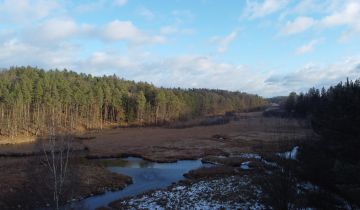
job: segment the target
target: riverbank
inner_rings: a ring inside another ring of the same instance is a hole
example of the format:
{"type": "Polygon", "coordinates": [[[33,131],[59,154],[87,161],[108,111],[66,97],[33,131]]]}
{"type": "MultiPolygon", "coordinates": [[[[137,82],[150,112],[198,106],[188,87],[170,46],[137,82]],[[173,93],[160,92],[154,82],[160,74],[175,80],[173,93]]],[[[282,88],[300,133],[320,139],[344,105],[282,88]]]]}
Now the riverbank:
{"type": "MultiPolygon", "coordinates": [[[[39,207],[52,206],[52,192],[51,187],[52,182],[48,170],[37,157],[23,157],[19,158],[0,158],[0,209],[33,209],[39,207]]],[[[69,172],[67,174],[63,194],[65,198],[62,202],[80,200],[97,194],[101,194],[107,191],[120,190],[132,183],[131,177],[110,172],[102,165],[77,158],[72,160],[68,168],[69,172]]]]}
{"type": "Polygon", "coordinates": [[[267,209],[353,209],[347,201],[335,194],[325,190],[320,187],[302,179],[295,172],[294,168],[290,169],[296,165],[295,160],[287,159],[276,154],[267,158],[261,156],[253,153],[249,154],[244,154],[234,157],[211,157],[215,166],[192,170],[184,175],[187,179],[171,185],[165,189],[156,189],[136,196],[124,198],[112,202],[108,205],[98,209],[106,210],[127,209],[170,209],[175,206],[179,209],[257,209],[255,210],[267,209]]]}

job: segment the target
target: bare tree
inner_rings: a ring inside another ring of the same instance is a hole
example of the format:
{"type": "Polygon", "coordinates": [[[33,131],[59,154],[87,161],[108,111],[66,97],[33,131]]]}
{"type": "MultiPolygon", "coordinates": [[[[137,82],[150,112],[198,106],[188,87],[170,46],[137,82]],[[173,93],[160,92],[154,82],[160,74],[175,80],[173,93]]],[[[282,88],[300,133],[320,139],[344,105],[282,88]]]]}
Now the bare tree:
{"type": "Polygon", "coordinates": [[[59,204],[62,197],[64,185],[68,170],[69,159],[70,153],[70,139],[71,139],[69,135],[59,136],[61,135],[56,135],[55,128],[55,120],[54,115],[52,115],[50,124],[49,129],[49,140],[45,144],[43,141],[43,149],[45,160],[45,166],[49,169],[51,181],[50,185],[52,185],[53,197],[54,204],[56,209],[59,209],[59,204]]]}

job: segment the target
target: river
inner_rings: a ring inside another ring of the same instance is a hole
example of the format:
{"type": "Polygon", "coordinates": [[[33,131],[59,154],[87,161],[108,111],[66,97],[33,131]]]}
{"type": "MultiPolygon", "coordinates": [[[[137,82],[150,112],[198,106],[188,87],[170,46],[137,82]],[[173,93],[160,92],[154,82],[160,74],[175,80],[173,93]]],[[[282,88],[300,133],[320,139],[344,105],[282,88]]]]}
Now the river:
{"type": "Polygon", "coordinates": [[[71,203],[70,207],[74,209],[80,209],[80,208],[92,210],[102,206],[106,206],[111,202],[128,196],[132,196],[140,194],[150,190],[156,189],[165,188],[173,183],[184,179],[183,174],[187,173],[188,171],[202,167],[209,167],[209,164],[204,164],[199,160],[183,160],[172,163],[157,163],[144,160],[140,158],[128,157],[130,158],[114,159],[114,166],[109,166],[108,169],[113,172],[130,176],[133,180],[133,183],[122,190],[112,192],[108,191],[103,194],[90,197],[80,201],[71,203]]]}

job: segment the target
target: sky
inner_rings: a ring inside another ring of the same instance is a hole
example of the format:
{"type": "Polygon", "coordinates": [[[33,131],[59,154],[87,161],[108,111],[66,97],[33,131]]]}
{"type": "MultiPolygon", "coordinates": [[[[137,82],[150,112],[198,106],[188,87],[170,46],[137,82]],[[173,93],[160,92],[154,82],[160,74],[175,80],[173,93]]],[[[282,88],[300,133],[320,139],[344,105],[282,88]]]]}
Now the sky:
{"type": "Polygon", "coordinates": [[[47,69],[66,69],[100,76],[114,74],[121,78],[137,81],[145,81],[160,87],[203,88],[222,89],[252,93],[267,97],[281,95],[287,95],[292,91],[301,92],[313,87],[321,88],[336,84],[341,81],[360,78],[360,0],[170,0],[73,0],[48,1],[44,0],[0,0],[0,68],[8,68],[12,66],[32,66],[47,69]]]}

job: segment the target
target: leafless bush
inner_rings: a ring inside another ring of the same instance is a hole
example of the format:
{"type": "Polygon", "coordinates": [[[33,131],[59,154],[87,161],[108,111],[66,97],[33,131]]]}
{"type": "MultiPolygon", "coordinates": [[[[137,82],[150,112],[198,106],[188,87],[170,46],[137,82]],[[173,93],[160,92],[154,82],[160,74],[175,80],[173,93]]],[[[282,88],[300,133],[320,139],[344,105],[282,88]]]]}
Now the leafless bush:
{"type": "Polygon", "coordinates": [[[42,161],[48,170],[50,177],[49,184],[53,186],[51,188],[53,195],[54,207],[59,210],[60,201],[62,197],[64,184],[67,176],[69,167],[68,168],[69,163],[70,149],[70,136],[57,136],[57,138],[52,130],[50,133],[48,142],[44,143],[43,144],[44,159],[42,161]]]}

